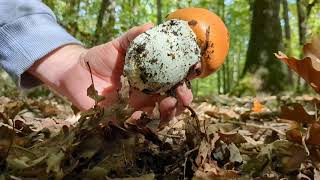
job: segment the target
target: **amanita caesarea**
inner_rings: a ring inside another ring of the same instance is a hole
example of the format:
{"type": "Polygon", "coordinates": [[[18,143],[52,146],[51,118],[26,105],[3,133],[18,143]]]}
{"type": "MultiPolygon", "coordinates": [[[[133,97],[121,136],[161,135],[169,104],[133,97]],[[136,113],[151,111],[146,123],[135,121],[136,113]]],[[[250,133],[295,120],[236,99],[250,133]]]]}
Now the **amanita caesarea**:
{"type": "Polygon", "coordinates": [[[228,31],[222,20],[216,15],[208,10],[200,8],[186,8],[175,11],[167,16],[167,21],[143,33],[134,39],[128,48],[125,59],[124,74],[128,79],[131,86],[141,91],[148,93],[161,93],[169,90],[187,77],[189,72],[194,68],[197,63],[201,62],[201,71],[199,76],[203,78],[209,75],[218,69],[223,63],[229,48],[229,36],[228,31]]]}

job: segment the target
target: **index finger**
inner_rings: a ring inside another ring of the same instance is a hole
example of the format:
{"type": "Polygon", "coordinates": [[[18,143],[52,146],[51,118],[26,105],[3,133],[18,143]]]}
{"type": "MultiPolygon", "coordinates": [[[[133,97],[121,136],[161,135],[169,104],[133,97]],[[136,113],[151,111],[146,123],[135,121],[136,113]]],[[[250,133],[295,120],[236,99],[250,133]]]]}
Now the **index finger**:
{"type": "Polygon", "coordinates": [[[148,23],[140,26],[137,26],[132,28],[123,35],[112,41],[113,46],[119,51],[121,52],[125,52],[129,46],[131,41],[136,37],[142,33],[148,30],[153,27],[153,25],[152,23],[148,23]]]}

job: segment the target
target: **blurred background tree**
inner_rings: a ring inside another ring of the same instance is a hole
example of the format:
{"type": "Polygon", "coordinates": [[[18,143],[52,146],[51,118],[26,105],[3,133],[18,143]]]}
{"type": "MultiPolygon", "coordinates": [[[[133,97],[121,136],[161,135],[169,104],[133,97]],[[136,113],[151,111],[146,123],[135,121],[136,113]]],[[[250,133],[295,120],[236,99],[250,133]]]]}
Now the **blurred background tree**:
{"type": "Polygon", "coordinates": [[[243,76],[247,73],[251,73],[256,75],[260,77],[263,81],[260,89],[263,90],[273,92],[278,92],[284,89],[285,86],[284,81],[288,81],[285,74],[283,63],[277,60],[273,53],[283,49],[282,42],[282,35],[280,21],[280,7],[281,1],[269,0],[255,0],[252,5],[252,13],[251,32],[250,39],[247,51],[247,55],[245,64],[243,69],[242,76],[243,76]]]}
{"type": "MultiPolygon", "coordinates": [[[[216,94],[245,95],[256,95],[256,93],[292,93],[310,90],[307,85],[282,63],[274,58],[273,53],[279,50],[297,57],[301,56],[301,50],[302,46],[312,34],[320,33],[320,0],[202,0],[43,0],[55,13],[60,24],[69,32],[79,39],[88,47],[106,42],[120,35],[132,27],[149,22],[156,24],[164,21],[166,15],[178,8],[189,7],[201,7],[209,9],[219,15],[225,21],[230,33],[230,50],[224,66],[216,73],[205,79],[192,80],[194,96],[212,96],[216,94]]],[[[0,95],[9,87],[7,82],[0,80],[0,95]]],[[[8,76],[0,76],[3,80],[8,76]]]]}

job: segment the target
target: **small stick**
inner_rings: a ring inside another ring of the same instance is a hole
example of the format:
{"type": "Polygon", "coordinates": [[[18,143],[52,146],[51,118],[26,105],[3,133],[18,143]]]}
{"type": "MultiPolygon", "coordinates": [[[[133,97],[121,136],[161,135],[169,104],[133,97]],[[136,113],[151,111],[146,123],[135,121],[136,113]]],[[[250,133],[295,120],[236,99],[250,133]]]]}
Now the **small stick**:
{"type": "Polygon", "coordinates": [[[178,139],[184,138],[178,135],[167,134],[159,132],[156,134],[161,135],[166,137],[175,138],[180,138],[178,139]]]}
{"type": "Polygon", "coordinates": [[[122,150],[125,164],[129,165],[128,164],[128,162],[126,156],[126,151],[123,143],[122,145],[122,150]]]}
{"type": "Polygon", "coordinates": [[[6,159],[8,157],[11,149],[14,143],[16,131],[15,133],[15,123],[14,119],[10,119],[12,120],[12,128],[13,130],[11,139],[8,149],[6,153],[6,159]]]}
{"type": "Polygon", "coordinates": [[[184,179],[186,179],[185,174],[186,176],[186,165],[188,158],[189,155],[193,152],[199,149],[199,147],[197,147],[195,148],[190,150],[185,153],[184,169],[184,179]]]}
{"type": "Polygon", "coordinates": [[[197,129],[200,133],[201,131],[199,119],[195,111],[189,106],[185,106],[191,113],[191,117],[195,119],[196,119],[197,129]]]}
{"type": "Polygon", "coordinates": [[[86,62],[87,65],[89,69],[91,80],[91,82],[94,88],[94,86],[93,77],[91,68],[89,64],[89,62],[86,62]]]}
{"type": "Polygon", "coordinates": [[[14,148],[25,152],[30,154],[35,157],[37,157],[37,155],[30,150],[27,149],[23,147],[13,144],[11,148],[14,148]]]}
{"type": "Polygon", "coordinates": [[[273,127],[269,126],[263,126],[255,124],[250,123],[246,123],[234,121],[227,121],[234,124],[236,124],[250,126],[262,129],[269,129],[274,131],[281,135],[285,135],[286,134],[281,131],[273,127]]]}

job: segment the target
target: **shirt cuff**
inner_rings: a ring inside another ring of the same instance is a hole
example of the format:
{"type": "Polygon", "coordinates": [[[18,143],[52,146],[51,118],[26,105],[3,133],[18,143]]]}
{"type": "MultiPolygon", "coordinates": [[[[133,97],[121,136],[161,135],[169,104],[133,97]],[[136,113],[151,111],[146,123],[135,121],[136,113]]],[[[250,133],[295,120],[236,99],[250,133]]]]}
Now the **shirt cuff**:
{"type": "Polygon", "coordinates": [[[50,14],[35,14],[21,17],[13,22],[0,27],[0,58],[1,64],[14,80],[19,87],[24,88],[31,88],[41,83],[26,72],[35,62],[54,50],[66,44],[77,44],[81,45],[81,42],[76,39],[64,30],[55,20],[50,14]]]}

